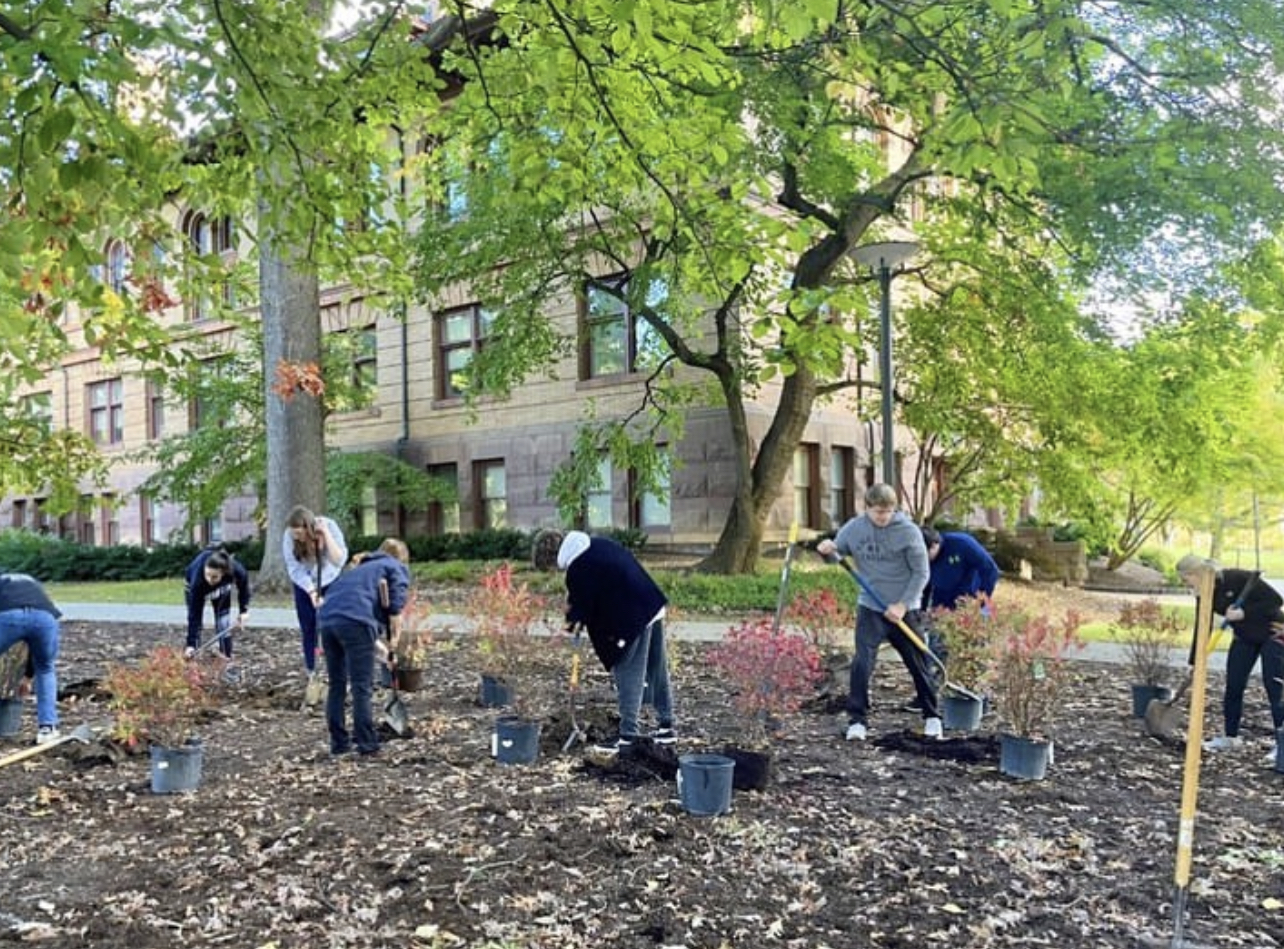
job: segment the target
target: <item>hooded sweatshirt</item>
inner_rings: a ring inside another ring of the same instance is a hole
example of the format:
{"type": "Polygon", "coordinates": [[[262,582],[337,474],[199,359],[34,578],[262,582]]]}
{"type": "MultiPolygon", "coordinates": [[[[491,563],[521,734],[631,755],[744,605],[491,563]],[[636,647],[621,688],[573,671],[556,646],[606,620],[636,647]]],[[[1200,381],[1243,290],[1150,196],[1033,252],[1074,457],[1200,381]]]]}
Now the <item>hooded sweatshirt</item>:
{"type": "MultiPolygon", "coordinates": [[[[880,597],[885,605],[904,602],[910,610],[917,608],[929,577],[929,565],[926,548],[919,527],[902,512],[896,511],[886,527],[878,528],[866,514],[856,517],[844,524],[835,538],[835,545],[840,553],[851,556],[855,560],[858,571],[880,597]]],[[[881,609],[862,588],[858,594],[858,604],[881,613],[881,609]]]]}

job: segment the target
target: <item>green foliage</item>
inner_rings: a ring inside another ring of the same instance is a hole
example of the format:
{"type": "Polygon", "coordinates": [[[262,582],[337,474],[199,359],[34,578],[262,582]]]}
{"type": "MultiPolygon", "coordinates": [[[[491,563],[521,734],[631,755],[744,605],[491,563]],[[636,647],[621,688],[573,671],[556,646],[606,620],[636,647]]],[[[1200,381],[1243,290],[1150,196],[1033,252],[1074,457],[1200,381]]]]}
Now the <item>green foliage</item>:
{"type": "MultiPolygon", "coordinates": [[[[54,582],[140,580],[181,576],[186,567],[201,549],[199,545],[188,543],[161,544],[147,549],[134,545],[97,546],[81,544],[27,531],[10,529],[0,532],[0,565],[7,570],[29,574],[41,580],[54,582]]],[[[250,570],[256,570],[262,555],[262,545],[258,542],[233,542],[225,545],[250,570]]]]}
{"type": "Polygon", "coordinates": [[[373,452],[351,452],[331,451],[327,458],[325,475],[327,495],[327,509],[347,533],[359,523],[362,509],[371,490],[375,491],[381,506],[390,507],[399,506],[410,513],[427,510],[434,502],[452,502],[457,499],[454,484],[430,476],[419,468],[391,455],[373,452]]]}

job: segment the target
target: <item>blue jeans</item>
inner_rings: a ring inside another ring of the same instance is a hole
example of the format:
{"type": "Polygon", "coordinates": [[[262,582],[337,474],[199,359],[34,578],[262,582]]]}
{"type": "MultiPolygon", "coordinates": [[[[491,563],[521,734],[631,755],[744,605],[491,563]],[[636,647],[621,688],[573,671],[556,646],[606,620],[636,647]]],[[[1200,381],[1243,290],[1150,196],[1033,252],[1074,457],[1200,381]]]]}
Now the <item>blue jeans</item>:
{"type": "Polygon", "coordinates": [[[37,721],[39,726],[57,726],[59,721],[57,709],[57,683],[55,665],[59,653],[60,633],[58,620],[45,610],[21,608],[0,612],[0,653],[4,653],[17,642],[26,641],[34,670],[34,687],[37,703],[37,721]]]}
{"type": "MultiPolygon", "coordinates": [[[[939,717],[936,689],[927,670],[927,661],[921,652],[900,629],[879,612],[861,605],[858,610],[855,638],[855,652],[850,669],[847,708],[849,722],[865,723],[870,708],[869,687],[874,672],[878,650],[885,638],[898,653],[910,673],[924,719],[939,717]]],[[[906,618],[906,624],[916,632],[923,628],[919,611],[911,611],[906,618]]]]}
{"type": "Polygon", "coordinates": [[[311,598],[311,594],[297,585],[293,585],[294,600],[297,618],[300,626],[302,648],[305,668],[308,673],[314,672],[318,645],[317,612],[311,598]]]}
{"type": "Polygon", "coordinates": [[[367,627],[346,625],[323,628],[320,635],[328,677],[326,712],[331,752],[337,754],[346,753],[355,745],[358,752],[368,754],[378,751],[380,745],[373,718],[373,685],[375,661],[375,633],[367,627]],[[353,727],[351,736],[345,725],[345,706],[349,685],[352,693],[353,727]]]}
{"type": "Polygon", "coordinates": [[[1233,737],[1238,735],[1243,711],[1244,694],[1254,666],[1260,658],[1262,678],[1270,707],[1274,730],[1284,726],[1284,688],[1279,681],[1284,675],[1284,645],[1273,639],[1258,645],[1234,635],[1227,653],[1225,690],[1223,702],[1224,734],[1233,737]]]}
{"type": "MultiPolygon", "coordinates": [[[[231,626],[231,610],[232,602],[231,587],[224,589],[223,594],[215,598],[211,598],[209,602],[214,614],[214,631],[216,637],[220,637],[219,648],[223,656],[229,659],[233,657],[233,646],[232,635],[228,631],[231,626]]],[[[202,643],[199,629],[194,636],[189,633],[186,643],[187,648],[199,649],[202,643]]]]}
{"type": "Polygon", "coordinates": [[[672,727],[674,720],[672,692],[669,675],[666,644],[662,620],[656,619],[628,647],[612,670],[617,688],[621,735],[627,737],[639,736],[639,718],[644,695],[649,690],[650,702],[655,710],[659,727],[672,727]]]}

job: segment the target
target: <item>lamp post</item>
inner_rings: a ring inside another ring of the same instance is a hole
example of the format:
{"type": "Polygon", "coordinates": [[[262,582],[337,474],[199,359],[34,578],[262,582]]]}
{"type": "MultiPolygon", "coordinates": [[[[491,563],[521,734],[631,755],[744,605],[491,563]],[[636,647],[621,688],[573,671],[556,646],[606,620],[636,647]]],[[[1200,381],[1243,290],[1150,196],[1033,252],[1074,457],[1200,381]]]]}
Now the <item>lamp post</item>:
{"type": "Polygon", "coordinates": [[[881,295],[880,304],[880,346],[879,361],[882,427],[882,456],[883,482],[895,487],[893,375],[890,287],[895,268],[915,255],[919,249],[918,243],[907,241],[894,241],[868,244],[854,248],[850,253],[857,262],[874,270],[878,277],[881,295]]]}

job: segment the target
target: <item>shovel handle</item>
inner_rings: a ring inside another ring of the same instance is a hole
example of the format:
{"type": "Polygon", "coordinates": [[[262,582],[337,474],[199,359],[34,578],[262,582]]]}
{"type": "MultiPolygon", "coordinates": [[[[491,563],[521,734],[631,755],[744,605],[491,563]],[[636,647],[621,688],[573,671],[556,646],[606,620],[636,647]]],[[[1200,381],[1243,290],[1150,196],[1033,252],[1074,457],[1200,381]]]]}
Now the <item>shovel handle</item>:
{"type": "Polygon", "coordinates": [[[73,733],[58,738],[45,744],[37,745],[12,753],[0,759],[0,768],[21,762],[37,756],[64,744],[74,741],[88,741],[77,734],[73,733]]]}

